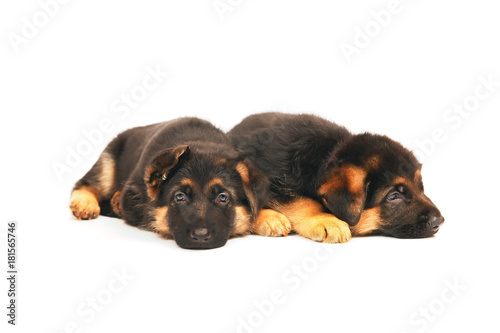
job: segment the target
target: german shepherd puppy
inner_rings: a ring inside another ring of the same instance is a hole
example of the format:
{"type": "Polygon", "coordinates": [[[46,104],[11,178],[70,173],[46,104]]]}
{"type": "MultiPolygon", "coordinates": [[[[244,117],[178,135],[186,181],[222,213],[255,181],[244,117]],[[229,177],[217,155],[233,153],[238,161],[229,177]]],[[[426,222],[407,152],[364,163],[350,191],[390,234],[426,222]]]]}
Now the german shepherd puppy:
{"type": "Polygon", "coordinates": [[[232,147],[226,134],[208,122],[195,118],[182,118],[177,120],[131,129],[119,134],[106,148],[90,171],[76,183],[72,192],[70,206],[72,213],[77,219],[84,220],[97,218],[99,214],[122,217],[127,224],[155,232],[166,238],[174,238],[179,247],[193,249],[204,249],[222,247],[230,237],[249,233],[252,222],[257,216],[268,195],[268,180],[254,168],[252,163],[232,147]]]}
{"type": "Polygon", "coordinates": [[[413,154],[398,143],[385,136],[366,133],[355,135],[343,127],[316,116],[305,114],[263,113],[247,117],[229,132],[233,145],[250,159],[269,178],[271,185],[271,195],[265,206],[277,212],[267,220],[257,220],[256,231],[263,235],[286,235],[290,229],[305,237],[322,242],[347,242],[352,236],[384,235],[402,238],[420,238],[434,235],[444,221],[439,210],[425,194],[421,174],[421,165],[413,154]]]}

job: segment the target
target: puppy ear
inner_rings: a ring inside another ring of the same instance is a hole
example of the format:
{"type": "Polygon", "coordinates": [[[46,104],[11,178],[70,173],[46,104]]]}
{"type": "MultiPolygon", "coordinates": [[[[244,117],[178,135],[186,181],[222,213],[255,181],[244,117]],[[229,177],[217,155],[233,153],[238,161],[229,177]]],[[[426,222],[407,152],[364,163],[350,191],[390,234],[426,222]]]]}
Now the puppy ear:
{"type": "Polygon", "coordinates": [[[187,145],[183,145],[170,149],[166,150],[157,155],[147,166],[145,170],[144,180],[147,188],[147,192],[151,200],[155,200],[160,186],[167,178],[169,171],[177,165],[181,156],[189,153],[189,148],[187,145]]]}
{"type": "Polygon", "coordinates": [[[346,222],[351,226],[357,225],[365,205],[368,184],[367,179],[367,171],[362,168],[349,164],[332,168],[330,172],[320,186],[318,193],[326,207],[338,218],[346,222]]]}
{"type": "Polygon", "coordinates": [[[236,165],[236,170],[240,175],[243,184],[243,188],[246,196],[251,213],[252,221],[256,219],[259,212],[269,198],[269,179],[266,177],[254,167],[252,163],[245,159],[244,161],[240,162],[236,165]]]}

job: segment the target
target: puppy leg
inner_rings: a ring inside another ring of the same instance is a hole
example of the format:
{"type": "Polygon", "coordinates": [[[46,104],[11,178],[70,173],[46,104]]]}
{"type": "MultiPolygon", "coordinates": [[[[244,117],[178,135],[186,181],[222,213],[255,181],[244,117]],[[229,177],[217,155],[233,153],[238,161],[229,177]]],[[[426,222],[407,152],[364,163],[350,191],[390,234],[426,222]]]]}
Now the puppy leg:
{"type": "Polygon", "coordinates": [[[119,195],[120,218],[122,218],[127,224],[145,229],[151,229],[151,222],[157,220],[157,214],[149,209],[150,205],[146,203],[148,199],[147,195],[141,193],[141,186],[137,185],[132,182],[127,182],[124,186],[119,195]]]}
{"type": "Polygon", "coordinates": [[[115,187],[115,182],[116,166],[115,159],[105,150],[98,160],[85,176],[76,183],[71,194],[70,204],[70,208],[74,216],[78,219],[85,220],[97,218],[100,213],[100,209],[99,202],[103,200],[109,199],[115,187]]]}
{"type": "Polygon", "coordinates": [[[297,198],[283,205],[277,204],[273,208],[287,217],[291,223],[293,231],[304,237],[320,242],[331,243],[343,243],[351,240],[351,233],[347,223],[326,212],[323,206],[318,202],[309,198],[297,198]]]}
{"type": "Polygon", "coordinates": [[[70,208],[73,214],[77,219],[83,220],[96,219],[100,212],[100,207],[97,199],[98,195],[96,194],[94,188],[86,186],[83,186],[79,188],[72,191],[70,204],[70,208]]]}
{"type": "Polygon", "coordinates": [[[120,203],[121,197],[121,191],[116,191],[110,201],[110,204],[114,213],[119,217],[121,217],[121,207],[120,203]]]}
{"type": "Polygon", "coordinates": [[[257,218],[253,223],[251,231],[256,234],[263,236],[269,236],[273,237],[282,236],[287,236],[291,230],[291,224],[288,218],[284,215],[274,210],[270,209],[261,209],[257,218]]]}

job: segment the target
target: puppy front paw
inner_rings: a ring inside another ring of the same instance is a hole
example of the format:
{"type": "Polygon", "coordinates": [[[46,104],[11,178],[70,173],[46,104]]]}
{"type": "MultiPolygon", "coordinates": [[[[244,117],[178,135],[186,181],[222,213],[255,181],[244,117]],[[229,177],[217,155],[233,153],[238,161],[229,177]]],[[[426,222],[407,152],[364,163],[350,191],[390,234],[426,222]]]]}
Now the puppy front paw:
{"type": "Polygon", "coordinates": [[[294,228],[295,231],[302,236],[319,242],[330,243],[345,243],[351,239],[351,232],[347,223],[338,219],[332,215],[328,214],[311,217],[301,221],[300,226],[294,228]]]}
{"type": "Polygon", "coordinates": [[[93,193],[87,190],[83,189],[73,190],[71,197],[70,206],[72,213],[77,219],[82,220],[87,220],[94,219],[98,217],[100,213],[100,207],[97,199],[93,193]]]}
{"type": "Polygon", "coordinates": [[[264,236],[276,237],[283,236],[287,236],[291,230],[291,224],[286,216],[271,209],[262,209],[259,213],[258,218],[254,222],[252,226],[252,232],[259,235],[264,236]]]}

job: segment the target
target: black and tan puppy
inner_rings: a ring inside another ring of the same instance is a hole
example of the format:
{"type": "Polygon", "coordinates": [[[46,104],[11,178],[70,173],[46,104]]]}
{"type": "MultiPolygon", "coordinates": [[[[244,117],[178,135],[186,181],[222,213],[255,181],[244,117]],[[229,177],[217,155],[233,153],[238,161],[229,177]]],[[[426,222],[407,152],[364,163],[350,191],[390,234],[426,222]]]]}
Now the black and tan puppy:
{"type": "Polygon", "coordinates": [[[127,130],[116,137],[106,148],[96,163],[86,175],[76,183],[72,193],[70,207],[74,216],[83,220],[96,218],[99,214],[122,217],[128,224],[153,231],[167,238],[174,238],[179,247],[197,249],[222,247],[229,237],[248,233],[254,220],[265,202],[269,185],[267,179],[252,167],[252,163],[230,146],[228,136],[208,122],[195,118],[182,118],[177,120],[127,130]]]}
{"type": "Polygon", "coordinates": [[[292,230],[305,237],[322,242],[346,242],[353,236],[377,234],[405,238],[420,238],[434,235],[444,220],[439,210],[424,193],[420,164],[412,153],[396,142],[385,136],[365,133],[354,135],[344,128],[319,117],[305,114],[297,115],[278,113],[265,113],[249,116],[229,132],[233,145],[251,159],[262,172],[269,177],[271,184],[271,196],[266,206],[282,214],[280,221],[262,221],[257,229],[261,235],[287,235],[282,230],[292,230]]]}

